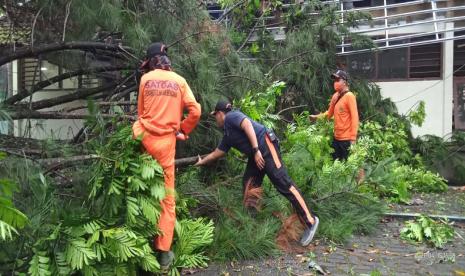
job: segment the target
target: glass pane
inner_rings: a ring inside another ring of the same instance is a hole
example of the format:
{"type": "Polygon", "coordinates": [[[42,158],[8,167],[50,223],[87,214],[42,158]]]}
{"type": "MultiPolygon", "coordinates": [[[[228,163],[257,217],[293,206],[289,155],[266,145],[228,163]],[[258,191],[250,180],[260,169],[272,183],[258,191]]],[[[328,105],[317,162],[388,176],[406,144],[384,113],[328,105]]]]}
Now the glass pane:
{"type": "Polygon", "coordinates": [[[455,90],[454,97],[454,121],[455,129],[458,130],[465,130],[465,84],[463,83],[458,83],[455,90]]]}
{"type": "Polygon", "coordinates": [[[5,65],[0,67],[0,102],[4,100],[7,96],[8,90],[8,78],[7,69],[7,65],[5,65]]]}
{"type": "Polygon", "coordinates": [[[383,51],[378,54],[378,79],[403,79],[407,78],[407,48],[402,48],[398,49],[387,50],[383,51]]]}
{"type": "Polygon", "coordinates": [[[79,79],[77,76],[75,77],[70,78],[63,80],[62,86],[63,84],[63,89],[75,89],[79,88],[79,79]]]}
{"type": "Polygon", "coordinates": [[[439,43],[433,43],[428,45],[416,46],[411,47],[410,52],[410,78],[439,78],[441,75],[441,69],[442,55],[441,51],[442,47],[439,43]]]}
{"type": "MultiPolygon", "coordinates": [[[[55,65],[50,63],[47,61],[43,60],[41,64],[40,70],[41,76],[41,81],[49,79],[59,75],[59,67],[55,65]]],[[[46,87],[45,89],[60,89],[59,82],[56,83],[54,83],[46,87]]]]}
{"type": "Polygon", "coordinates": [[[350,74],[355,77],[361,77],[371,79],[375,77],[375,73],[376,71],[375,67],[376,61],[374,53],[362,53],[358,54],[354,54],[347,57],[347,69],[350,74]]]}

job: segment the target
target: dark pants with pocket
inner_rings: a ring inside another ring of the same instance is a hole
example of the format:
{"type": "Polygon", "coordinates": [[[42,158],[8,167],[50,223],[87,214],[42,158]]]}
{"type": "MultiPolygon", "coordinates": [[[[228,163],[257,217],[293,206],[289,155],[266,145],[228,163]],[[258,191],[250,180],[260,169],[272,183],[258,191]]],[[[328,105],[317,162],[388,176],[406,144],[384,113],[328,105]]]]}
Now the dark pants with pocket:
{"type": "Polygon", "coordinates": [[[347,159],[349,155],[349,149],[351,144],[350,140],[339,140],[333,139],[332,146],[334,150],[333,155],[332,153],[333,160],[337,160],[336,159],[343,161],[341,160],[347,160],[347,159]]]}
{"type": "Polygon", "coordinates": [[[255,207],[256,201],[254,198],[256,193],[252,191],[260,191],[264,176],[266,174],[278,192],[287,198],[295,209],[300,219],[307,227],[311,227],[314,221],[313,216],[308,208],[300,191],[291,179],[282,161],[279,148],[279,143],[277,140],[272,142],[269,137],[265,134],[264,139],[265,141],[261,143],[260,150],[265,161],[265,167],[263,170],[259,170],[252,155],[249,159],[243,179],[244,191],[244,203],[246,207],[255,207]]]}

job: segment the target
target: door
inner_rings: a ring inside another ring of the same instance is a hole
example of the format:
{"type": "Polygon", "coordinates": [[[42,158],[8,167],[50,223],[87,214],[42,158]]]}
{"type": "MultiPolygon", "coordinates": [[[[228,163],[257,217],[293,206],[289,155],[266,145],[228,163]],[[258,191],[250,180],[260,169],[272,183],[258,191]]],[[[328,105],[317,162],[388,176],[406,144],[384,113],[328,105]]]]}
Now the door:
{"type": "Polygon", "coordinates": [[[454,79],[454,91],[453,100],[454,104],[453,105],[454,110],[453,115],[453,129],[458,130],[465,130],[465,79],[461,78],[460,79],[456,78],[458,79],[454,79]]]}

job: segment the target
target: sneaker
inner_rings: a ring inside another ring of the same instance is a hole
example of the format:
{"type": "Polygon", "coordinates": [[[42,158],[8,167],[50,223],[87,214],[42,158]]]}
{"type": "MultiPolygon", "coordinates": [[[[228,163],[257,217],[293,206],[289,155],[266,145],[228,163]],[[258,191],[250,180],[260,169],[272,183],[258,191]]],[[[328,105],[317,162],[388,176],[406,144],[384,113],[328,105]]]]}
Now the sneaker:
{"type": "Polygon", "coordinates": [[[315,215],[314,219],[314,223],[312,227],[305,230],[301,238],[300,242],[303,247],[308,246],[312,240],[317,230],[319,223],[319,219],[315,215]]]}
{"type": "Polygon", "coordinates": [[[175,257],[173,252],[171,251],[161,251],[158,256],[158,258],[157,258],[160,265],[161,270],[168,270],[171,265],[175,257]]]}

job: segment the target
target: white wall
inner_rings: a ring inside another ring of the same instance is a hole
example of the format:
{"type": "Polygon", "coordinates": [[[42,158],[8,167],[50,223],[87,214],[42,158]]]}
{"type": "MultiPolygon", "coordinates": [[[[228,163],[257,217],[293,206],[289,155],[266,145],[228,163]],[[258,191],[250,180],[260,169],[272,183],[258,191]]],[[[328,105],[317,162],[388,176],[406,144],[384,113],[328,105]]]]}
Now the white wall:
{"type": "MultiPolygon", "coordinates": [[[[427,134],[431,134],[442,137],[452,131],[452,101],[445,102],[446,97],[444,87],[447,82],[452,80],[450,77],[449,80],[417,81],[382,82],[376,83],[380,86],[383,97],[390,98],[397,106],[399,113],[405,114],[422,99],[425,103],[425,107],[426,117],[422,127],[413,126],[412,131],[414,136],[419,136],[427,134]],[[446,127],[450,124],[450,128],[446,127]]],[[[452,95],[452,89],[448,92],[452,95]]]]}
{"type": "MultiPolygon", "coordinates": [[[[431,134],[441,137],[448,138],[452,131],[453,99],[453,69],[454,59],[453,54],[454,50],[453,47],[454,43],[453,40],[448,40],[443,43],[442,79],[438,80],[402,81],[396,82],[377,82],[380,87],[383,97],[390,98],[397,106],[399,113],[405,114],[422,99],[425,103],[425,108],[426,116],[425,121],[421,127],[413,126],[412,131],[414,136],[419,136],[427,134],[431,134]]],[[[448,23],[443,26],[447,30],[453,30],[454,26],[453,23],[448,23]]],[[[453,36],[453,32],[449,31],[444,33],[446,38],[453,36]]]]}
{"type": "MultiPolygon", "coordinates": [[[[49,138],[63,140],[72,139],[79,131],[83,126],[83,120],[63,119],[30,120],[23,119],[15,121],[15,135],[28,137],[36,139],[45,139],[49,138]]],[[[36,101],[43,100],[72,93],[74,91],[42,91],[34,93],[33,98],[33,102],[36,101]]],[[[80,100],[81,101],[76,101],[62,105],[55,106],[52,108],[48,108],[40,110],[41,112],[62,110],[73,107],[86,105],[86,101],[80,100]]],[[[80,113],[85,114],[85,108],[84,111],[73,111],[73,113],[80,113]]]]}
{"type": "MultiPolygon", "coordinates": [[[[25,119],[21,120],[15,120],[13,124],[14,136],[27,137],[37,139],[46,139],[50,138],[62,140],[72,139],[83,126],[83,120],[62,119],[30,120],[25,119]]],[[[71,89],[62,91],[58,90],[40,91],[33,94],[32,101],[37,101],[56,97],[75,92],[71,89]]],[[[40,110],[41,111],[57,111],[76,106],[82,106],[86,104],[86,101],[75,101],[73,102],[40,110]]],[[[18,80],[19,68],[17,62],[15,61],[12,67],[13,80],[12,82],[13,94],[17,93],[19,84],[18,80]]],[[[63,84],[67,88],[77,87],[77,82],[68,81],[63,84]]],[[[52,77],[58,74],[58,71],[52,72],[47,71],[47,77],[52,77]]],[[[53,85],[48,88],[54,88],[53,85]]],[[[28,98],[24,100],[30,100],[28,98]]]]}

